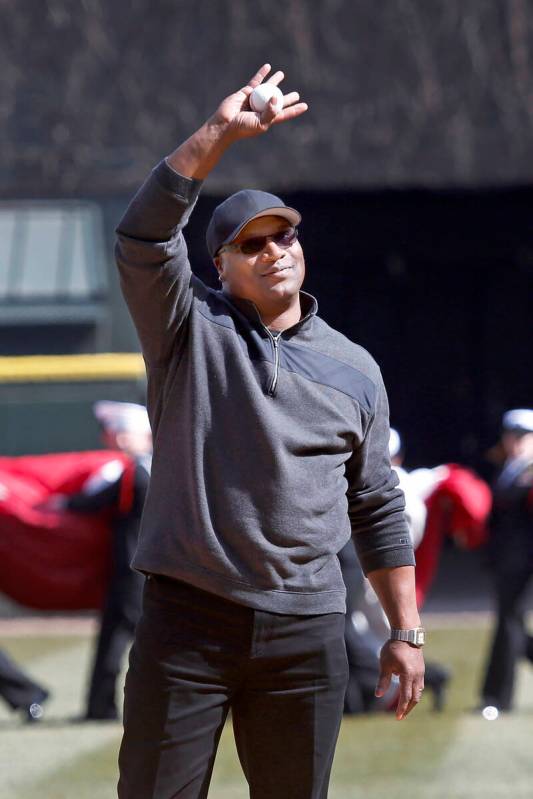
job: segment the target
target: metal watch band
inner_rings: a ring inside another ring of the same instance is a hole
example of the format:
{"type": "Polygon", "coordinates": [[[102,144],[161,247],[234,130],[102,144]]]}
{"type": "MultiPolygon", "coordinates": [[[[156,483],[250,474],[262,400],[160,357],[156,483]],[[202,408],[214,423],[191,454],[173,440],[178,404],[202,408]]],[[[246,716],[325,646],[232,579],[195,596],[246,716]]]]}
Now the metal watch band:
{"type": "Polygon", "coordinates": [[[423,627],[416,627],[418,628],[406,629],[391,629],[390,638],[392,640],[397,640],[406,642],[417,647],[422,647],[425,642],[425,631],[423,627]]]}

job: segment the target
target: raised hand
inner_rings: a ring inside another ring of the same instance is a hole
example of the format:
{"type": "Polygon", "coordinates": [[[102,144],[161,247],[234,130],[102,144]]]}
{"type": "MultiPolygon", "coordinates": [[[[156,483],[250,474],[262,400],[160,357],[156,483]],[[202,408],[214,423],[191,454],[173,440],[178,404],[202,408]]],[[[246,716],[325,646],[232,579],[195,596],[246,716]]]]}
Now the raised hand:
{"type": "Polygon", "coordinates": [[[270,101],[261,113],[252,110],[249,102],[249,98],[255,87],[264,82],[271,83],[278,86],[284,78],[284,72],[276,71],[266,80],[267,76],[271,71],[270,64],[264,64],[241,89],[225,98],[222,102],[213,116],[211,122],[224,128],[228,137],[232,140],[256,136],[266,132],[273,125],[288,121],[297,117],[304,113],[308,107],[306,103],[298,102],[300,98],[298,92],[291,92],[283,96],[283,104],[281,108],[276,105],[274,99],[270,101]]]}
{"type": "MultiPolygon", "coordinates": [[[[264,64],[241,89],[225,98],[211,117],[167,158],[168,164],[182,175],[198,179],[205,179],[228,147],[238,140],[259,135],[268,131],[271,126],[296,118],[307,110],[307,104],[299,102],[299,93],[291,92],[283,96],[282,106],[278,107],[272,99],[261,113],[252,110],[249,102],[249,98],[255,87],[264,82],[271,69],[270,64],[264,64]]],[[[277,70],[267,81],[277,86],[284,78],[283,72],[277,70]]]]}

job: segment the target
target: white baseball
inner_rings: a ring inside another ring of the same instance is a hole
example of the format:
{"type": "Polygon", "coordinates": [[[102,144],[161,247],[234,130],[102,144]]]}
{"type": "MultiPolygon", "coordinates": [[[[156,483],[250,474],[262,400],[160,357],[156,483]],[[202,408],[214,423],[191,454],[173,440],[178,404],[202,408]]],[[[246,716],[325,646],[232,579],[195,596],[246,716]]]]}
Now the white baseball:
{"type": "Polygon", "coordinates": [[[276,85],[267,82],[259,85],[254,89],[249,98],[249,102],[252,109],[257,112],[263,112],[267,106],[271,98],[274,97],[277,110],[281,110],[283,106],[283,95],[281,91],[276,85]]]}

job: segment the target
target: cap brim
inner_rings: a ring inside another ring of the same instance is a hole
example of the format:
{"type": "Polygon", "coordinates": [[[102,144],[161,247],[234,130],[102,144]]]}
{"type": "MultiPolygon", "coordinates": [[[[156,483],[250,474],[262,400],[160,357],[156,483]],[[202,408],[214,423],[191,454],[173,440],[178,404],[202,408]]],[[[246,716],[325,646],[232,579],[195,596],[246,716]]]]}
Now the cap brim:
{"type": "Polygon", "coordinates": [[[301,215],[296,209],[286,206],[280,207],[275,207],[267,208],[249,217],[236,228],[229,235],[222,243],[219,248],[233,241],[250,222],[256,219],[267,216],[278,216],[287,220],[291,225],[296,226],[301,222],[301,215]]]}

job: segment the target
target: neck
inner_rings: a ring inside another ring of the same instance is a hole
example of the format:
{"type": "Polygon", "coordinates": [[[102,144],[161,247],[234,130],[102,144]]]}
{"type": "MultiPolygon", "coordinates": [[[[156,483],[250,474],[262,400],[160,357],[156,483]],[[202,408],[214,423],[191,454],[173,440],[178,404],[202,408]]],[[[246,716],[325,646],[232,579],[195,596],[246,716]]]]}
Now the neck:
{"type": "MultiPolygon", "coordinates": [[[[265,327],[280,331],[287,329],[299,322],[302,316],[302,312],[299,292],[287,305],[277,306],[264,305],[260,306],[256,303],[253,303],[265,327]]],[[[233,295],[223,286],[221,290],[234,300],[239,301],[250,302],[248,298],[237,295],[233,295]]]]}
{"type": "Polygon", "coordinates": [[[270,309],[258,308],[261,319],[266,328],[282,331],[291,327],[301,320],[301,306],[298,296],[295,303],[284,309],[270,309]]]}

